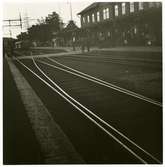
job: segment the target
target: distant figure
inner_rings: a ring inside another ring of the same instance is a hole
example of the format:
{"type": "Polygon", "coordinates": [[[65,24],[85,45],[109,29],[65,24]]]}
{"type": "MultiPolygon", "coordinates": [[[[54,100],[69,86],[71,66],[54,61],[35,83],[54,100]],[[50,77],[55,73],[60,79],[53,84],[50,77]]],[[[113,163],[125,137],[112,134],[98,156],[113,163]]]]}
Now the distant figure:
{"type": "Polygon", "coordinates": [[[76,49],[75,46],[76,42],[76,38],[74,36],[72,39],[72,43],[73,51],[77,50],[76,49]]]}
{"type": "Polygon", "coordinates": [[[82,34],[80,40],[82,53],[86,52],[85,51],[86,48],[88,53],[90,50],[90,41],[89,32],[85,32],[83,33],[82,34]]]}
{"type": "Polygon", "coordinates": [[[88,32],[87,32],[85,40],[86,46],[88,53],[90,50],[90,37],[88,32]]]}
{"type": "Polygon", "coordinates": [[[80,40],[81,48],[82,53],[84,53],[85,45],[85,40],[84,36],[81,36],[80,40]]]}

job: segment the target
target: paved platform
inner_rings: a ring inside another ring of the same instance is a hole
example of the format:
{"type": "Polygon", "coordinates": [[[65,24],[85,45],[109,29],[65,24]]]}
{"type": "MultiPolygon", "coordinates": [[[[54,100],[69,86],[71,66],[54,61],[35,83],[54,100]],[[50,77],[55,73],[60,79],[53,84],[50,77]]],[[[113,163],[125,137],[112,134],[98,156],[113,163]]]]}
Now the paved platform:
{"type": "MultiPolygon", "coordinates": [[[[10,68],[12,76],[9,77],[13,77],[16,84],[16,88],[17,90],[16,95],[20,95],[19,101],[21,102],[22,106],[23,109],[19,108],[20,106],[21,105],[17,104],[17,98],[16,101],[16,112],[19,112],[23,110],[23,114],[25,114],[28,119],[28,126],[32,128],[30,132],[28,129],[28,131],[30,137],[32,132],[35,136],[35,139],[38,144],[40,148],[40,149],[33,150],[35,151],[42,152],[43,158],[43,162],[41,161],[38,163],[47,164],[76,164],[83,163],[83,161],[74,148],[67,137],[53,119],[51,115],[45,106],[40,99],[26,80],[17,68],[13,62],[11,58],[6,58],[10,68]]],[[[16,115],[15,116],[17,120],[22,119],[20,114],[16,115]]],[[[12,127],[15,129],[8,129],[12,132],[11,133],[19,128],[17,127],[12,127]]],[[[22,160],[20,155],[18,162],[14,162],[17,164],[22,160]]],[[[31,147],[31,142],[30,141],[27,145],[30,149],[31,147]]],[[[20,134],[19,139],[21,142],[22,137],[20,134]]],[[[8,141],[8,135],[5,135],[5,136],[8,141]]],[[[8,157],[5,157],[6,161],[8,161],[8,157]]],[[[35,163],[33,162],[32,162],[29,159],[29,163],[35,163]]],[[[24,126],[22,130],[26,133],[24,128],[24,126]]],[[[22,146],[23,149],[26,149],[26,147],[22,146]]],[[[5,86],[4,90],[6,91],[7,89],[5,86]]],[[[4,112],[6,112],[6,108],[4,108],[4,112]]],[[[13,94],[10,95],[12,96],[14,100],[13,94]]],[[[5,103],[8,100],[6,99],[5,99],[5,103]]],[[[6,118],[8,116],[5,116],[5,120],[6,118]]],[[[34,161],[35,161],[35,155],[34,157],[34,161]]],[[[17,150],[14,151],[17,153],[17,150]]],[[[24,162],[25,164],[28,162],[24,162]]],[[[13,108],[10,109],[13,110],[13,108]]],[[[28,137],[27,140],[28,142],[28,137]]]]}
{"type": "Polygon", "coordinates": [[[8,65],[6,59],[4,59],[3,66],[3,164],[7,165],[20,164],[40,164],[44,162],[43,156],[41,152],[41,149],[30,124],[30,122],[27,116],[25,108],[23,104],[18,90],[14,81],[8,65]]]}

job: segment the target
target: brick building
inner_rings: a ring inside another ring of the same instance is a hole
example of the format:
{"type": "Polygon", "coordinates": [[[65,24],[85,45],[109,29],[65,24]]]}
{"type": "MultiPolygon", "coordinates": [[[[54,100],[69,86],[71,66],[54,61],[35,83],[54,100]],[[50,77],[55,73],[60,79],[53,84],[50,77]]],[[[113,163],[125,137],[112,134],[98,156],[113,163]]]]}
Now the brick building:
{"type": "Polygon", "coordinates": [[[162,6],[161,2],[97,2],[92,4],[77,14],[81,16],[81,28],[90,32],[91,40],[91,45],[105,46],[109,47],[110,46],[134,45],[138,46],[153,45],[162,45],[162,6]]]}

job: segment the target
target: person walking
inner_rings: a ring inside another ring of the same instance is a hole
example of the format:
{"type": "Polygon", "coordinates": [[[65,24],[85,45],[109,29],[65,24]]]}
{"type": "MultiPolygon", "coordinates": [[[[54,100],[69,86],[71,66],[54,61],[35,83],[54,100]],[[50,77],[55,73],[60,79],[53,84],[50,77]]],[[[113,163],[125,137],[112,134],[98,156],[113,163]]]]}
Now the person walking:
{"type": "Polygon", "coordinates": [[[83,32],[81,35],[81,36],[80,40],[82,53],[86,52],[85,51],[86,48],[87,52],[91,51],[90,50],[90,39],[89,32],[85,31],[87,32],[83,32]]]}
{"type": "Polygon", "coordinates": [[[76,50],[75,44],[76,46],[76,40],[75,36],[73,36],[72,41],[73,52],[74,51],[76,50]]]}
{"type": "Polygon", "coordinates": [[[81,48],[82,53],[84,53],[85,47],[85,38],[83,33],[82,33],[80,38],[80,42],[81,48]]]}
{"type": "Polygon", "coordinates": [[[86,44],[87,52],[91,51],[90,50],[90,39],[89,32],[87,30],[86,37],[86,43],[85,41],[86,44]]]}

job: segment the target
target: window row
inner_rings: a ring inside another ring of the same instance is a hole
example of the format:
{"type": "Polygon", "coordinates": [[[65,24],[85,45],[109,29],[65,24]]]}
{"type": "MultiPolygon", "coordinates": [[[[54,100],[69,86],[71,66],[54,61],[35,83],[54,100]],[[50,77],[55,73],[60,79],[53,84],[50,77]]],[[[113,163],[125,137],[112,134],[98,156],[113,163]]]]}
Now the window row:
{"type": "MultiPolygon", "coordinates": [[[[82,19],[83,23],[85,23],[87,21],[87,23],[91,22],[89,21],[93,22],[97,22],[95,21],[99,22],[100,20],[100,13],[99,10],[96,14],[96,18],[95,19],[95,14],[93,13],[90,21],[90,17],[88,14],[87,19],[87,20],[86,20],[84,16],[82,19]]],[[[103,11],[103,20],[109,19],[110,17],[110,9],[108,8],[104,8],[103,11]]],[[[121,5],[121,9],[122,15],[125,15],[126,13],[126,3],[122,3],[121,5]]],[[[161,5],[161,3],[150,2],[149,5],[150,8],[155,7],[160,7],[161,5]]],[[[130,2],[130,6],[129,7],[130,13],[133,13],[135,10],[135,6],[134,2],[130,2]]],[[[119,16],[119,5],[115,5],[114,8],[114,14],[115,16],[119,16]]],[[[144,4],[143,2],[139,2],[138,4],[138,8],[139,10],[143,10],[144,8],[144,4]]]]}

